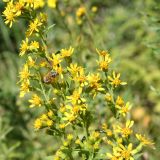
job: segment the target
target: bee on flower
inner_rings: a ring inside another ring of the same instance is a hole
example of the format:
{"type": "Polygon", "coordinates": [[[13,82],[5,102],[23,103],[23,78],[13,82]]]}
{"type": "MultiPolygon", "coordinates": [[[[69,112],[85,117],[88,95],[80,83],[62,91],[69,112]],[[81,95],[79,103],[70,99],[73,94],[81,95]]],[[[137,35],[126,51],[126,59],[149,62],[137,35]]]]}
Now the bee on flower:
{"type": "MultiPolygon", "coordinates": [[[[32,94],[29,100],[29,107],[40,107],[44,105],[43,111],[46,110],[35,120],[34,125],[35,130],[44,129],[54,134],[51,135],[61,137],[62,142],[54,157],[55,160],[66,159],[96,159],[125,160],[134,160],[136,154],[141,152],[143,146],[149,145],[152,146],[153,142],[141,134],[135,134],[139,143],[135,143],[135,147],[132,143],[133,127],[134,121],[126,119],[131,107],[130,103],[125,101],[121,96],[117,96],[118,93],[113,89],[121,85],[126,85],[126,82],[123,82],[120,77],[120,73],[115,74],[114,70],[109,77],[108,72],[112,59],[108,51],[96,49],[100,59],[97,60],[98,68],[95,72],[91,72],[76,63],[72,57],[74,51],[74,47],[64,48],[56,52],[50,52],[49,46],[47,40],[47,34],[52,25],[48,27],[47,15],[44,11],[47,9],[42,9],[47,3],[50,8],[56,8],[55,12],[59,11],[63,18],[68,18],[63,16],[69,11],[64,8],[65,5],[62,2],[62,8],[58,0],[2,0],[6,2],[6,7],[3,13],[5,19],[5,23],[11,27],[13,23],[20,17],[29,25],[26,31],[26,37],[22,42],[20,46],[20,56],[26,55],[25,58],[25,63],[19,74],[20,80],[20,97],[24,97],[28,93],[32,94]],[[109,114],[104,115],[105,113],[103,107],[106,102],[102,102],[104,98],[107,102],[107,110],[109,114]],[[101,128],[98,125],[105,121],[101,128]],[[100,113],[96,113],[96,109],[99,109],[100,113]],[[104,154],[101,152],[109,152],[110,149],[110,153],[104,154]],[[89,99],[91,94],[94,99],[89,99]],[[94,98],[98,93],[97,100],[94,98]]],[[[79,7],[76,11],[76,19],[78,24],[81,25],[84,20],[88,20],[90,27],[94,30],[94,26],[92,26],[92,20],[90,16],[97,12],[97,6],[90,6],[84,7],[85,5],[79,7]],[[87,13],[87,8],[89,8],[92,13],[87,13]]],[[[69,5],[69,10],[72,9],[69,5]]]]}
{"type": "Polygon", "coordinates": [[[54,71],[49,71],[48,73],[43,76],[43,82],[47,84],[51,84],[57,80],[56,77],[57,79],[58,73],[54,71]]]}

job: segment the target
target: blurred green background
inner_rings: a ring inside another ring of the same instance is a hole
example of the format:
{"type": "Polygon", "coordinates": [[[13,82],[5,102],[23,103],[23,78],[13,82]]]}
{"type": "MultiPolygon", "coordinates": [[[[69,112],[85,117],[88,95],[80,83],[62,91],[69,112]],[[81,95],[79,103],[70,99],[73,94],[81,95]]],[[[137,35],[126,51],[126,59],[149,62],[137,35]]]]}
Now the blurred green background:
{"type": "MultiPolygon", "coordinates": [[[[53,50],[64,48],[71,46],[75,47],[76,57],[81,63],[90,68],[94,68],[94,64],[96,55],[95,48],[104,49],[109,49],[114,61],[112,67],[121,72],[128,85],[122,92],[125,98],[133,103],[132,116],[136,123],[136,130],[149,136],[154,140],[155,144],[156,150],[145,149],[143,160],[159,160],[160,154],[160,130],[160,74],[160,0],[99,0],[85,1],[61,0],[56,10],[45,8],[49,18],[49,25],[55,24],[52,30],[49,31],[48,42],[49,47],[53,50]],[[88,13],[88,17],[84,18],[82,25],[77,25],[76,20],[76,10],[81,6],[86,6],[88,13]],[[95,5],[98,9],[96,13],[92,12],[91,9],[95,5]]],[[[34,132],[33,126],[33,122],[35,115],[33,111],[28,108],[27,104],[18,98],[18,72],[22,62],[18,55],[18,49],[22,40],[25,36],[26,24],[22,21],[14,24],[11,30],[4,23],[2,13],[0,16],[0,160],[41,160],[52,152],[54,143],[50,136],[44,136],[44,133],[34,132]]],[[[5,5],[0,1],[0,11],[3,12],[5,5]]]]}

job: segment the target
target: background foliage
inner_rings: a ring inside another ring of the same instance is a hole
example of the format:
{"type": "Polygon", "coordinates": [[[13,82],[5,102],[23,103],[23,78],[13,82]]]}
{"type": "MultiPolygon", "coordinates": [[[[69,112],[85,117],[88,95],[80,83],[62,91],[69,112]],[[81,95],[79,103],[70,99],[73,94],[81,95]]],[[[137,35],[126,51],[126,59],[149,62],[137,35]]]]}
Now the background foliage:
{"type": "MultiPolygon", "coordinates": [[[[49,24],[56,24],[49,32],[48,40],[51,49],[54,50],[64,48],[71,45],[77,49],[76,57],[78,61],[94,69],[94,63],[93,59],[95,59],[94,51],[97,47],[109,50],[115,62],[113,68],[119,66],[118,70],[123,73],[124,79],[128,81],[128,86],[122,93],[126,99],[133,102],[132,116],[138,126],[136,130],[143,131],[150,136],[154,140],[156,148],[160,149],[159,125],[160,105],[159,97],[160,99],[160,19],[159,15],[160,7],[158,0],[116,0],[108,1],[96,0],[83,2],[83,1],[66,0],[61,2],[56,10],[48,9],[47,13],[49,17],[49,24]],[[88,17],[84,20],[82,25],[77,25],[76,20],[76,11],[81,5],[85,5],[88,9],[88,17]],[[94,14],[91,10],[92,6],[98,6],[98,11],[94,14]]],[[[41,135],[44,133],[35,133],[33,129],[32,120],[36,115],[28,109],[27,104],[22,103],[19,99],[18,94],[17,77],[21,62],[18,56],[18,49],[21,41],[24,37],[24,31],[26,26],[25,22],[15,24],[12,30],[11,30],[5,26],[2,15],[0,18],[0,101],[0,160],[8,160],[13,159],[22,160],[22,159],[26,160],[30,159],[39,160],[48,155],[55,146],[53,148],[49,148],[50,137],[45,137],[41,135]],[[46,148],[45,152],[43,148],[46,148]]],[[[144,155],[144,159],[156,160],[160,157],[160,153],[153,150],[147,150],[144,155]]],[[[4,8],[4,4],[0,1],[0,11],[2,12],[4,8]]]]}

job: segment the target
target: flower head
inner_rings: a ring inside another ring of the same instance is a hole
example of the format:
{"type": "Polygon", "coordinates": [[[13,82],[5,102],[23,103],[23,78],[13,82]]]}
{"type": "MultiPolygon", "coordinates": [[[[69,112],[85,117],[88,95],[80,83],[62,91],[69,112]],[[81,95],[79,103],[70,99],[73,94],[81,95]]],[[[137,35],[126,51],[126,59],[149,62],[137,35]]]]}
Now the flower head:
{"type": "Polygon", "coordinates": [[[39,32],[39,28],[42,24],[42,22],[37,18],[35,18],[33,22],[32,20],[29,25],[29,27],[27,31],[27,36],[31,36],[34,32],[39,32]]]}
{"type": "Polygon", "coordinates": [[[57,0],[48,0],[48,6],[51,8],[56,8],[56,6],[57,0]]]}
{"type": "Polygon", "coordinates": [[[116,76],[116,74],[113,70],[113,74],[112,72],[113,77],[109,76],[108,77],[109,80],[111,85],[115,87],[119,86],[120,85],[126,85],[127,83],[126,82],[122,82],[120,79],[120,74],[119,72],[116,76]]]}
{"type": "Polygon", "coordinates": [[[31,97],[33,98],[28,101],[31,103],[30,107],[33,108],[31,107],[39,106],[39,108],[42,104],[42,101],[40,97],[36,94],[35,94],[31,97]]]}
{"type": "Polygon", "coordinates": [[[132,127],[134,123],[134,121],[127,120],[126,125],[125,123],[125,127],[123,127],[117,126],[117,129],[115,131],[122,134],[122,137],[127,137],[132,134],[133,130],[132,132],[131,126],[132,127]]]}
{"type": "Polygon", "coordinates": [[[19,74],[20,74],[20,81],[24,80],[28,80],[28,79],[30,76],[31,75],[28,68],[28,64],[25,64],[19,74]]]}
{"type": "Polygon", "coordinates": [[[42,123],[41,118],[40,120],[39,118],[35,120],[34,124],[34,128],[37,130],[38,130],[42,127],[42,123]]]}
{"type": "Polygon", "coordinates": [[[62,58],[69,57],[73,54],[74,48],[70,47],[69,49],[61,49],[62,58]]]}
{"type": "Polygon", "coordinates": [[[141,142],[142,145],[146,145],[153,146],[155,144],[150,140],[144,135],[143,137],[141,134],[136,134],[137,139],[141,142]]]}
{"type": "Polygon", "coordinates": [[[9,1],[11,2],[8,2],[6,7],[3,13],[3,14],[5,17],[5,23],[10,25],[9,26],[11,29],[13,22],[14,22],[16,17],[17,17],[17,15],[15,11],[15,7],[13,3],[13,1],[9,1]]]}

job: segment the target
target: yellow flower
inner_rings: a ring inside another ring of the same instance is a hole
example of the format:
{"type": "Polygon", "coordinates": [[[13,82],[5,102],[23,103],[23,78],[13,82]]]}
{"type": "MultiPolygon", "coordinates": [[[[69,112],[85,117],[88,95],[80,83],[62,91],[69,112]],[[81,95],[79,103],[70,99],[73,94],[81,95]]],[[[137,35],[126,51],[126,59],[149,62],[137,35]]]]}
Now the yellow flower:
{"type": "Polygon", "coordinates": [[[80,86],[83,87],[87,85],[88,84],[87,81],[87,76],[86,78],[84,71],[84,67],[83,69],[81,66],[78,67],[78,71],[73,75],[73,79],[75,82],[76,84],[77,82],[80,83],[80,86]]]}
{"type": "Polygon", "coordinates": [[[118,152],[116,147],[113,148],[113,153],[112,154],[110,153],[106,153],[107,157],[111,159],[109,160],[120,160],[119,157],[120,157],[120,153],[118,152]]]}
{"type": "Polygon", "coordinates": [[[132,127],[134,123],[134,121],[127,120],[125,127],[116,126],[119,128],[115,131],[121,133],[122,135],[122,137],[127,137],[132,134],[133,130],[132,132],[131,126],[132,127]]]}
{"type": "Polygon", "coordinates": [[[57,0],[48,0],[48,6],[52,8],[56,8],[56,6],[57,0]]]}
{"type": "Polygon", "coordinates": [[[107,136],[111,137],[113,135],[112,130],[109,129],[107,130],[106,131],[107,136]]]}
{"type": "Polygon", "coordinates": [[[82,6],[83,7],[78,8],[76,12],[76,18],[77,16],[76,20],[78,25],[81,25],[83,21],[82,17],[86,14],[86,8],[82,6]]]}
{"type": "Polygon", "coordinates": [[[103,57],[108,56],[109,56],[109,55],[108,51],[101,50],[101,51],[97,49],[96,48],[97,53],[101,56],[103,57]]]}
{"type": "Polygon", "coordinates": [[[34,1],[36,0],[26,0],[24,1],[28,4],[25,6],[30,7],[28,6],[33,7],[34,7],[34,1]]]}
{"type": "Polygon", "coordinates": [[[35,50],[39,49],[39,42],[35,41],[32,41],[29,46],[30,51],[31,50],[35,50]]]}
{"type": "Polygon", "coordinates": [[[64,113],[66,111],[66,107],[63,105],[61,105],[60,109],[59,107],[59,112],[62,113],[64,113]]]}
{"type": "Polygon", "coordinates": [[[42,11],[39,15],[39,17],[38,17],[40,22],[43,23],[47,22],[47,14],[46,13],[42,13],[42,11]]]}
{"type": "Polygon", "coordinates": [[[70,142],[73,138],[73,135],[72,134],[68,134],[67,137],[67,138],[70,142]]]}
{"type": "Polygon", "coordinates": [[[98,54],[100,55],[99,59],[101,60],[97,61],[99,65],[100,70],[104,71],[108,70],[108,67],[110,63],[112,60],[109,54],[107,53],[109,52],[104,51],[100,51],[97,49],[98,54]]]}
{"type": "Polygon", "coordinates": [[[49,110],[47,114],[49,118],[50,117],[51,118],[54,114],[52,110],[49,110]]]}
{"type": "Polygon", "coordinates": [[[95,140],[99,138],[100,134],[98,131],[94,131],[94,133],[93,131],[90,137],[90,138],[95,140]]]}
{"type": "Polygon", "coordinates": [[[42,120],[47,120],[48,118],[46,114],[42,114],[40,118],[42,120]]]}
{"type": "Polygon", "coordinates": [[[83,17],[81,16],[85,15],[86,11],[86,8],[82,6],[83,7],[78,8],[76,12],[76,16],[79,17],[83,17]]]}
{"type": "Polygon", "coordinates": [[[65,123],[61,123],[63,124],[59,124],[59,128],[62,129],[64,129],[66,127],[65,123]]]}
{"type": "Polygon", "coordinates": [[[69,57],[73,54],[74,48],[70,47],[69,49],[61,49],[62,58],[69,57]]]}
{"type": "Polygon", "coordinates": [[[30,91],[29,89],[30,85],[30,83],[28,79],[27,81],[23,81],[21,84],[20,91],[20,96],[21,98],[25,96],[24,95],[30,91]]]}
{"type": "Polygon", "coordinates": [[[112,74],[113,76],[114,77],[108,76],[108,78],[112,86],[113,85],[115,87],[116,87],[120,85],[126,85],[127,83],[126,82],[122,82],[120,79],[120,74],[119,72],[116,76],[116,72],[115,74],[114,70],[112,74]]]}
{"type": "Polygon", "coordinates": [[[85,102],[85,99],[80,97],[82,92],[82,88],[80,88],[75,90],[74,90],[73,94],[70,96],[66,96],[66,97],[71,103],[75,105],[76,104],[78,103],[79,105],[81,102],[85,102]]]}
{"type": "Polygon", "coordinates": [[[36,9],[44,7],[45,3],[45,1],[43,0],[34,0],[34,9],[36,9]]]}
{"type": "Polygon", "coordinates": [[[145,134],[143,137],[141,134],[136,134],[137,139],[141,142],[141,144],[145,146],[146,145],[153,146],[154,144],[152,141],[147,138],[146,138],[145,134]]]}
{"type": "Polygon", "coordinates": [[[14,22],[17,15],[14,13],[14,8],[13,1],[9,2],[8,2],[6,7],[3,13],[3,14],[5,17],[5,22],[7,25],[8,23],[10,28],[11,28],[13,23],[14,22]]]}
{"type": "Polygon", "coordinates": [[[123,106],[119,108],[119,112],[124,116],[128,113],[131,108],[131,106],[129,102],[127,102],[125,106],[124,104],[123,106]]]}
{"type": "Polygon", "coordinates": [[[101,70],[107,70],[108,68],[108,62],[104,61],[98,61],[100,69],[101,70]]]}
{"type": "Polygon", "coordinates": [[[133,145],[131,142],[126,148],[124,145],[120,144],[118,148],[117,147],[117,151],[120,153],[120,157],[118,158],[121,158],[125,160],[134,160],[133,155],[135,154],[135,150],[133,150],[133,145]]]}
{"type": "Polygon", "coordinates": [[[35,66],[35,62],[30,55],[29,57],[28,55],[28,61],[27,62],[28,66],[33,67],[35,66]]]}
{"type": "Polygon", "coordinates": [[[57,75],[60,75],[61,79],[63,79],[63,67],[62,69],[61,65],[58,65],[54,67],[55,71],[59,74],[57,75]]]}
{"type": "Polygon", "coordinates": [[[100,80],[100,76],[97,72],[97,74],[90,74],[87,76],[88,84],[91,88],[97,91],[102,91],[105,89],[103,88],[102,87],[100,82],[101,78],[100,80]]]}
{"type": "Polygon", "coordinates": [[[71,63],[70,66],[71,67],[67,67],[68,71],[73,75],[71,76],[75,76],[79,70],[79,66],[76,64],[71,63]]]}
{"type": "Polygon", "coordinates": [[[31,107],[39,106],[39,108],[42,104],[42,101],[40,97],[36,94],[34,94],[32,98],[32,99],[29,100],[30,104],[31,103],[30,107],[33,108],[31,107]]]}
{"type": "Polygon", "coordinates": [[[35,120],[34,124],[34,128],[37,130],[38,130],[42,127],[42,123],[41,118],[40,120],[39,118],[35,120]]]}
{"type": "Polygon", "coordinates": [[[96,150],[100,148],[99,144],[99,140],[98,142],[96,142],[93,146],[94,149],[96,150]]]}
{"type": "Polygon", "coordinates": [[[31,36],[33,33],[34,32],[39,32],[39,28],[42,24],[38,18],[35,18],[35,20],[30,22],[29,26],[29,30],[28,28],[26,35],[27,33],[27,36],[31,36]]]}
{"type": "Polygon", "coordinates": [[[22,56],[26,53],[29,48],[29,42],[28,44],[29,41],[27,37],[24,41],[23,39],[20,49],[20,56],[22,56]]]}
{"type": "Polygon", "coordinates": [[[24,10],[24,2],[20,1],[18,2],[16,2],[15,5],[14,10],[17,16],[20,16],[22,13],[23,8],[24,10]]]}
{"type": "Polygon", "coordinates": [[[112,130],[108,129],[107,125],[104,123],[102,124],[102,128],[107,135],[108,137],[109,135],[109,137],[113,135],[112,130]]]}
{"type": "Polygon", "coordinates": [[[60,55],[58,54],[56,54],[52,53],[52,58],[48,58],[52,61],[53,70],[55,67],[58,67],[56,66],[60,64],[62,60],[60,55]]]}
{"type": "Polygon", "coordinates": [[[31,75],[28,69],[28,64],[25,64],[22,70],[19,74],[20,74],[20,81],[24,80],[28,80],[28,79],[30,76],[31,75]]]}
{"type": "Polygon", "coordinates": [[[110,93],[106,93],[105,98],[107,101],[108,102],[112,102],[113,99],[110,93]]]}
{"type": "Polygon", "coordinates": [[[40,61],[39,66],[42,67],[46,67],[47,66],[47,62],[45,60],[41,60],[43,61],[40,61]]]}
{"type": "Polygon", "coordinates": [[[49,119],[48,119],[46,123],[48,127],[51,127],[53,125],[53,121],[49,119]]]}
{"type": "Polygon", "coordinates": [[[75,121],[77,117],[77,113],[76,115],[75,113],[71,111],[72,112],[66,112],[64,113],[65,117],[64,116],[63,120],[68,121],[70,121],[64,125],[66,126],[71,122],[75,121]]]}
{"type": "Polygon", "coordinates": [[[78,139],[80,138],[76,139],[75,144],[76,144],[80,145],[81,143],[80,139],[78,139]]]}
{"type": "Polygon", "coordinates": [[[124,104],[124,102],[122,98],[122,97],[118,96],[116,100],[116,105],[121,106],[125,105],[124,104]]]}
{"type": "Polygon", "coordinates": [[[96,13],[98,9],[97,6],[92,6],[91,11],[95,13],[95,11],[96,13]]]}

